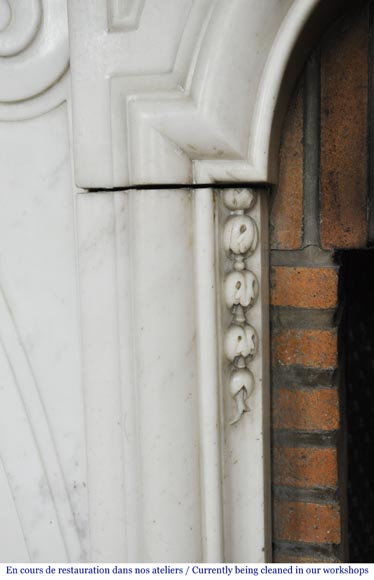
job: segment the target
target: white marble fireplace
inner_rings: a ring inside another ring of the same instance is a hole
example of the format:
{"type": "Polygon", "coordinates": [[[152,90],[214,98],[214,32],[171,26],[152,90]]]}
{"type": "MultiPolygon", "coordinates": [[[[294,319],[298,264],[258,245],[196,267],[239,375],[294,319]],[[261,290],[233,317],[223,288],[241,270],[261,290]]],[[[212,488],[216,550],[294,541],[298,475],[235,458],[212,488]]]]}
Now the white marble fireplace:
{"type": "Polygon", "coordinates": [[[0,0],[0,514],[0,560],[18,562],[96,562],[270,561],[269,446],[267,248],[267,185],[276,180],[278,139],[284,107],[304,57],[329,14],[320,0],[0,0]]]}

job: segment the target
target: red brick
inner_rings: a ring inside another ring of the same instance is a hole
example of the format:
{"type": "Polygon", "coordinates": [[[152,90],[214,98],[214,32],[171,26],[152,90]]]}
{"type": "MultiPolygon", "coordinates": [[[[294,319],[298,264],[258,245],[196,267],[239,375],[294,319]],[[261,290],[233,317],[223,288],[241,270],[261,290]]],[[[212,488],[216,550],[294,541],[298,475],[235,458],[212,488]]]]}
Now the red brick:
{"type": "Polygon", "coordinates": [[[365,246],[367,235],[366,213],[367,179],[367,131],[368,41],[368,10],[366,2],[365,8],[354,14],[349,14],[328,31],[322,44],[321,79],[321,240],[323,248],[357,248],[365,246]]]}
{"type": "Polygon", "coordinates": [[[326,369],[335,367],[337,363],[337,333],[333,330],[295,329],[281,331],[273,336],[273,364],[288,365],[300,365],[315,368],[322,368],[326,369]]]}
{"type": "Polygon", "coordinates": [[[315,543],[326,543],[339,544],[341,539],[340,526],[340,514],[338,506],[334,504],[328,505],[322,505],[314,503],[292,502],[279,502],[276,504],[275,515],[274,530],[275,538],[279,540],[315,543]]]}
{"type": "Polygon", "coordinates": [[[291,486],[296,487],[336,487],[337,483],[337,455],[335,449],[328,448],[324,449],[306,448],[288,448],[280,447],[273,450],[273,481],[275,485],[291,486]]]}
{"type": "Polygon", "coordinates": [[[338,279],[337,270],[333,268],[316,268],[294,267],[274,267],[272,270],[272,276],[271,303],[276,306],[286,306],[308,308],[316,308],[321,309],[332,308],[337,305],[337,287],[338,279]]]}
{"type": "Polygon", "coordinates": [[[302,241],[303,213],[303,107],[303,87],[299,86],[290,103],[285,120],[280,150],[279,167],[279,178],[271,211],[271,248],[276,249],[296,249],[301,247],[302,241]]]}
{"type": "MultiPolygon", "coordinates": [[[[325,388],[327,389],[294,390],[284,389],[276,389],[273,393],[273,427],[276,429],[294,429],[312,431],[337,430],[339,426],[339,409],[338,394],[336,389],[325,388]]],[[[296,480],[297,475],[293,476],[296,480]]]]}

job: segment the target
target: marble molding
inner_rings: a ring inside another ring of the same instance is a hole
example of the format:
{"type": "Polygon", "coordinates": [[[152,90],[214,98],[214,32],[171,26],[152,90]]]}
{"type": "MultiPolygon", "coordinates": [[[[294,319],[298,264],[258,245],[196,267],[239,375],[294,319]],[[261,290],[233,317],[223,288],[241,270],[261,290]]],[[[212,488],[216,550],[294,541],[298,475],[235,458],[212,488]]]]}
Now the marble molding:
{"type": "Polygon", "coordinates": [[[253,189],[226,189],[223,193],[224,207],[231,212],[223,227],[223,244],[225,252],[232,260],[231,270],[224,281],[224,292],[226,304],[232,315],[232,320],[225,333],[224,342],[224,350],[227,358],[231,364],[231,374],[229,383],[230,393],[234,403],[235,410],[230,423],[235,424],[241,419],[244,413],[250,411],[248,400],[253,393],[255,386],[255,379],[249,365],[258,352],[258,338],[256,330],[250,323],[248,314],[257,301],[259,292],[259,284],[258,279],[247,262],[256,252],[259,240],[258,227],[255,220],[248,214],[256,206],[257,196],[253,189]]]}
{"type": "Polygon", "coordinates": [[[0,560],[16,562],[57,562],[264,561],[271,559],[268,460],[269,415],[268,402],[267,185],[276,175],[276,149],[283,108],[304,51],[293,49],[305,33],[305,53],[328,16],[325,2],[317,0],[67,0],[0,0],[0,350],[0,511],[7,524],[0,529],[0,560]],[[233,183],[232,189],[221,189],[219,182],[233,183]]]}
{"type": "Polygon", "coordinates": [[[277,178],[276,155],[283,112],[303,61],[327,20],[342,0],[262,0],[150,0],[146,1],[68,0],[72,75],[74,151],[76,183],[83,188],[105,188],[162,183],[267,182],[277,178]]]}
{"type": "Polygon", "coordinates": [[[67,8],[65,0],[0,0],[0,119],[7,120],[27,118],[41,114],[64,100],[66,93],[61,91],[62,83],[57,83],[68,69],[69,58],[67,8]]]}

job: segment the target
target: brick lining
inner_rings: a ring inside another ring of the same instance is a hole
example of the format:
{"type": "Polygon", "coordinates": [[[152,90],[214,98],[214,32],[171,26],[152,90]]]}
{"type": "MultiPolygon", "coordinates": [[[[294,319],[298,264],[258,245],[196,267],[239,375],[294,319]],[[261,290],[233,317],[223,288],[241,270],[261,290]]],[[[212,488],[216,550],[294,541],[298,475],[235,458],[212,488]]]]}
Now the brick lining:
{"type": "Polygon", "coordinates": [[[368,2],[362,2],[341,16],[326,33],[309,61],[291,102],[286,116],[280,153],[279,183],[273,195],[270,220],[271,234],[271,282],[273,470],[274,561],[279,562],[337,562],[345,560],[344,515],[344,484],[341,466],[342,419],[340,413],[338,355],[338,295],[339,267],[334,258],[335,250],[365,247],[367,242],[367,186],[368,16],[368,2]],[[320,199],[313,198],[320,182],[320,199]],[[320,170],[315,166],[319,151],[320,170]]]}

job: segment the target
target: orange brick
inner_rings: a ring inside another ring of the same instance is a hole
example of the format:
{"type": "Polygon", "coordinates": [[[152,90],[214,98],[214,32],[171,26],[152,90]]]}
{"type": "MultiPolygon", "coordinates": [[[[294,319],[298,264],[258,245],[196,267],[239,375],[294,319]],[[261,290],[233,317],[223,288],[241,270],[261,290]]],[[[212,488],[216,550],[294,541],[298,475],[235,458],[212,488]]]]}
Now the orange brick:
{"type": "Polygon", "coordinates": [[[337,505],[322,505],[314,503],[292,502],[279,502],[276,504],[275,515],[274,530],[276,539],[280,540],[316,543],[326,543],[339,544],[341,539],[340,526],[341,528],[340,516],[340,512],[337,505]]]}
{"type": "Polygon", "coordinates": [[[335,449],[293,448],[288,448],[280,447],[273,450],[273,480],[274,484],[279,485],[299,487],[336,487],[337,483],[337,455],[335,449]]]}
{"type": "Polygon", "coordinates": [[[335,367],[337,363],[337,333],[333,330],[297,329],[281,331],[273,336],[273,364],[288,365],[300,365],[315,368],[322,368],[326,369],[335,367]]]}
{"type": "Polygon", "coordinates": [[[294,267],[273,267],[272,275],[271,303],[276,306],[289,306],[307,308],[315,308],[322,309],[335,307],[337,303],[337,288],[338,278],[337,271],[333,268],[316,268],[294,267]]]}
{"type": "Polygon", "coordinates": [[[312,389],[308,391],[300,390],[277,389],[273,393],[273,425],[275,429],[293,429],[313,431],[336,430],[339,426],[339,411],[338,394],[336,389],[325,388],[327,389],[312,389]]]}
{"type": "Polygon", "coordinates": [[[323,248],[357,248],[366,246],[367,230],[366,216],[367,176],[367,131],[368,41],[368,19],[367,2],[365,8],[340,20],[328,31],[322,45],[321,66],[321,239],[323,248]]]}
{"type": "Polygon", "coordinates": [[[271,211],[271,248],[276,249],[296,249],[301,247],[302,241],[303,215],[303,96],[303,87],[299,86],[290,103],[285,120],[280,151],[279,166],[279,178],[271,211]]]}

